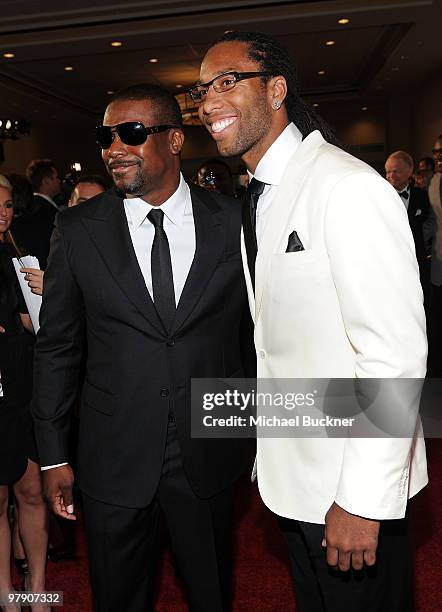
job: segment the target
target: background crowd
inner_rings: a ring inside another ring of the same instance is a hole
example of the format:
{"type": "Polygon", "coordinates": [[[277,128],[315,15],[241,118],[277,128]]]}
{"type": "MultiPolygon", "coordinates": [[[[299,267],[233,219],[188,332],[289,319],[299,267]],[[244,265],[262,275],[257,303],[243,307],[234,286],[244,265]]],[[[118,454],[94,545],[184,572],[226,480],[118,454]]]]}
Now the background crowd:
{"type": "MultiPolygon", "coordinates": [[[[21,268],[33,293],[42,294],[54,220],[58,211],[66,207],[76,206],[109,188],[110,184],[106,178],[72,170],[62,178],[55,162],[47,158],[30,161],[24,177],[18,173],[0,177],[0,370],[1,374],[0,401],[0,429],[3,435],[0,450],[0,593],[12,590],[10,564],[12,555],[22,571],[26,586],[36,592],[44,590],[44,579],[49,535],[50,559],[58,561],[68,556],[60,528],[53,517],[50,522],[41,491],[40,472],[29,410],[32,387],[32,369],[34,332],[11,260],[29,254],[38,258],[40,269],[21,268]]],[[[416,162],[407,151],[392,151],[385,163],[385,177],[400,195],[407,213],[415,244],[426,312],[429,344],[428,376],[439,377],[442,372],[442,214],[442,134],[435,139],[432,153],[416,162]]],[[[234,175],[228,163],[219,159],[209,159],[188,179],[202,187],[241,199],[247,184],[247,175],[234,175]]],[[[37,612],[48,609],[41,605],[32,607],[37,612]]],[[[77,415],[73,414],[74,424],[78,421],[77,415]]]]}

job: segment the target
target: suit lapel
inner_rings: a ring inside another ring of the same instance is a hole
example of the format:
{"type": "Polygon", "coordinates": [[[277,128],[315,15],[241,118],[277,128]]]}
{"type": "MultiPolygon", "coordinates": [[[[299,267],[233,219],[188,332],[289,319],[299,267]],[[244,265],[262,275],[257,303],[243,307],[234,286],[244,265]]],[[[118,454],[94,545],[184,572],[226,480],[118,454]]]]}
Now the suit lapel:
{"type": "Polygon", "coordinates": [[[320,146],[325,142],[319,131],[314,131],[303,140],[295,153],[289,161],[282,180],[277,190],[269,212],[269,216],[266,225],[258,250],[255,273],[255,322],[258,319],[261,307],[264,287],[268,277],[273,253],[277,252],[286,227],[290,221],[294,205],[308,172],[308,168],[315,156],[320,146]]]}
{"type": "Polygon", "coordinates": [[[90,235],[115,281],[130,301],[148,321],[152,325],[161,333],[165,334],[165,331],[146,286],[136,257],[129,231],[122,197],[112,188],[101,200],[91,216],[82,219],[90,235]]]}
{"type": "Polygon", "coordinates": [[[183,325],[198,302],[216,268],[225,248],[225,233],[222,223],[222,213],[215,199],[210,195],[195,189],[191,186],[192,207],[195,227],[196,241],[196,253],[178,304],[175,320],[172,329],[172,333],[176,333],[183,325]]]}

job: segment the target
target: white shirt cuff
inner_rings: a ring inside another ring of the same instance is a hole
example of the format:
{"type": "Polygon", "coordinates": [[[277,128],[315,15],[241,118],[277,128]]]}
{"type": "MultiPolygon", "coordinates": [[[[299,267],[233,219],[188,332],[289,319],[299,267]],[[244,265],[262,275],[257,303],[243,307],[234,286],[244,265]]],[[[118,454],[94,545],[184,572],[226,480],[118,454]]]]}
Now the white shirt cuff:
{"type": "Polygon", "coordinates": [[[62,463],[46,466],[41,466],[41,471],[45,471],[50,469],[60,467],[64,465],[68,465],[67,461],[62,463]]]}

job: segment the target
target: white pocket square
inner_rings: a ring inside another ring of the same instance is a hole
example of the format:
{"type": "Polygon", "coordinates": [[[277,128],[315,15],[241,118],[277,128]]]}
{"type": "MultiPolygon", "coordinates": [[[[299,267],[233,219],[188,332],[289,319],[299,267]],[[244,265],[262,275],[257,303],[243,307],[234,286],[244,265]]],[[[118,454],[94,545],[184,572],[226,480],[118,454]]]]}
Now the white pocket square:
{"type": "Polygon", "coordinates": [[[415,216],[419,216],[422,212],[422,211],[421,209],[417,209],[415,213],[415,216]]]}

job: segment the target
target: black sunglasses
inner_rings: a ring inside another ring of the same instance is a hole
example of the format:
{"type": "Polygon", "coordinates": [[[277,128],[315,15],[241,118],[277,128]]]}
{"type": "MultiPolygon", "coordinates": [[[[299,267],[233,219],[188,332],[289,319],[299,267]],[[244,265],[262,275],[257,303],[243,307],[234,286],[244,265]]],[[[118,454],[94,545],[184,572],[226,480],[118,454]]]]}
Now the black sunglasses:
{"type": "Polygon", "coordinates": [[[101,125],[96,127],[96,143],[103,149],[107,149],[112,145],[116,132],[122,143],[131,146],[137,146],[144,143],[149,135],[165,131],[177,127],[172,125],[162,125],[147,127],[142,123],[137,121],[126,122],[113,126],[105,126],[101,125]]]}

